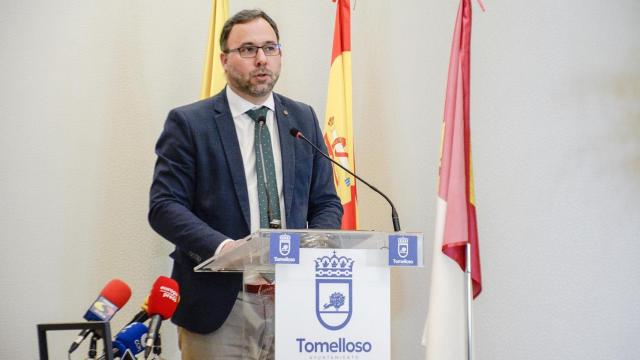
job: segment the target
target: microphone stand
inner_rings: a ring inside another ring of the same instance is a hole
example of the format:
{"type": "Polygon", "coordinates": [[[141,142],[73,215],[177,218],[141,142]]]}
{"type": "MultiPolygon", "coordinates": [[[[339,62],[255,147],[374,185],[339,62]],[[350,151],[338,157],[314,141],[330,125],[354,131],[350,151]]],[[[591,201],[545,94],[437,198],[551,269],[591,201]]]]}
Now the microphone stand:
{"type": "Polygon", "coordinates": [[[159,332],[158,334],[156,340],[154,344],[152,352],[154,356],[152,357],[155,359],[160,359],[160,355],[162,350],[161,337],[159,332]]]}
{"type": "Polygon", "coordinates": [[[90,343],[88,353],[88,359],[96,359],[97,353],[97,342],[99,338],[97,335],[93,335],[90,340],[90,343]]]}
{"type": "MultiPolygon", "coordinates": [[[[160,355],[161,353],[162,348],[161,341],[161,336],[159,331],[157,335],[154,339],[154,340],[151,351],[148,355],[143,358],[146,360],[152,360],[161,359],[160,355]]],[[[123,357],[123,359],[121,360],[128,360],[123,357]]],[[[132,359],[130,360],[134,360],[136,359],[132,359]]]]}

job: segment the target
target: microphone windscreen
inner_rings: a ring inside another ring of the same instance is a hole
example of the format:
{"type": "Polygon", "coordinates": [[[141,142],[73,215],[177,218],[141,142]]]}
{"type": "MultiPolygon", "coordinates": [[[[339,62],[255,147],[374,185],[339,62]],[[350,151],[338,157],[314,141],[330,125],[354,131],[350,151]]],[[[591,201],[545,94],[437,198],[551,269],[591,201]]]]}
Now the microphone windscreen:
{"type": "Polygon", "coordinates": [[[125,305],[131,296],[131,290],[127,284],[117,278],[107,283],[100,293],[96,300],[92,304],[85,314],[84,319],[88,321],[109,321],[117,311],[125,305]]]}
{"type": "Polygon", "coordinates": [[[119,308],[122,308],[128,301],[131,296],[131,290],[129,286],[121,280],[117,279],[113,279],[107,283],[107,284],[103,289],[100,294],[102,296],[119,308]]]}
{"type": "Polygon", "coordinates": [[[290,134],[294,137],[297,137],[299,133],[299,130],[295,128],[291,128],[290,130],[290,134]]]}
{"type": "Polygon", "coordinates": [[[148,331],[148,327],[139,322],[134,322],[126,327],[117,334],[114,342],[113,343],[113,347],[118,349],[118,353],[121,357],[127,349],[129,350],[135,355],[144,350],[144,338],[148,331]]]}
{"type": "Polygon", "coordinates": [[[175,311],[179,301],[179,285],[175,280],[161,275],[154,283],[148,298],[148,313],[150,316],[159,315],[165,320],[171,317],[175,311]]]}

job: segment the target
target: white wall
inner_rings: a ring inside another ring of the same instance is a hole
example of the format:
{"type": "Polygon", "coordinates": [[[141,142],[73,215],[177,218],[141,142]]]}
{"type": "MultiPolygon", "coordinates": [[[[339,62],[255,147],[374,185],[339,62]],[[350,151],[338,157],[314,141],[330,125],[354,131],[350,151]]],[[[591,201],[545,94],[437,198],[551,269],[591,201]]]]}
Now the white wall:
{"type": "MultiPolygon", "coordinates": [[[[640,5],[636,1],[485,1],[489,12],[482,14],[475,4],[472,57],[472,130],[484,291],[475,304],[478,359],[636,359],[635,339],[640,333],[640,272],[635,260],[640,254],[640,5]]],[[[109,278],[120,277],[135,291],[129,304],[115,319],[115,329],[134,315],[156,276],[169,273],[169,245],[152,232],[146,222],[148,192],[154,161],[153,147],[169,109],[198,98],[211,1],[46,1],[0,2],[0,165],[0,285],[4,291],[0,301],[0,359],[35,359],[37,354],[35,323],[79,321],[86,308],[109,278]]],[[[352,20],[354,111],[358,171],[394,198],[405,230],[433,232],[440,125],[451,37],[458,1],[357,1],[352,20]]],[[[311,104],[323,115],[335,7],[331,1],[230,1],[232,12],[247,7],[263,7],[280,24],[285,51],[284,70],[277,90],[311,104]]],[[[427,304],[429,268],[417,271],[393,271],[393,359],[423,359],[424,350],[419,344],[427,304]]],[[[360,187],[361,228],[391,230],[388,208],[382,200],[360,187]]],[[[166,358],[177,359],[174,328],[164,325],[166,358]]],[[[55,359],[65,359],[64,351],[73,333],[53,336],[55,359]]]]}

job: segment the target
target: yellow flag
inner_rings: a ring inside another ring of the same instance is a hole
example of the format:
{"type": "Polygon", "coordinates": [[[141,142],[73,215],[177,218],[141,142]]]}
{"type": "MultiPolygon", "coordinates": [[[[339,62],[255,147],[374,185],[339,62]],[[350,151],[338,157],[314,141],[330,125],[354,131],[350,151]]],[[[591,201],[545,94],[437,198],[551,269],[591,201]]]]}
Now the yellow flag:
{"type": "Polygon", "coordinates": [[[204,69],[201,94],[201,98],[206,98],[217,94],[226,85],[226,80],[220,59],[221,50],[219,42],[221,32],[224,24],[228,17],[228,0],[212,0],[212,13],[207,50],[204,69]]]}

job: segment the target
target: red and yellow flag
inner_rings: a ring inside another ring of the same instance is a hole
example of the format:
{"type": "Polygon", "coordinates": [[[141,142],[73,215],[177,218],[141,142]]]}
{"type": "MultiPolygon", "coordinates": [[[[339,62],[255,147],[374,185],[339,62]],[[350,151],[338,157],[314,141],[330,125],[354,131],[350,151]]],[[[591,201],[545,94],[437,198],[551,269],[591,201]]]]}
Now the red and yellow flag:
{"type": "Polygon", "coordinates": [[[470,135],[470,51],[471,29],[471,9],[470,0],[462,0],[455,29],[453,47],[450,61],[442,136],[441,155],[439,175],[438,197],[446,202],[446,209],[442,247],[442,252],[457,262],[461,269],[465,270],[466,246],[470,242],[472,249],[472,268],[473,294],[475,298],[481,291],[480,261],[478,243],[470,135]]]}
{"type": "Polygon", "coordinates": [[[429,308],[423,336],[427,360],[438,359],[463,360],[474,349],[468,349],[467,316],[467,296],[465,291],[466,245],[471,244],[471,275],[474,299],[481,291],[481,275],[471,154],[470,127],[470,52],[471,30],[471,7],[470,0],[461,0],[455,27],[449,65],[443,125],[437,201],[438,205],[436,221],[430,290],[429,308]]]}
{"type": "Polygon", "coordinates": [[[212,14],[211,18],[209,36],[203,76],[201,94],[201,98],[206,98],[214,95],[221,91],[226,84],[226,80],[220,58],[221,51],[219,43],[220,35],[224,24],[228,17],[228,0],[212,0],[212,14]]]}
{"type": "MultiPolygon", "coordinates": [[[[352,90],[351,57],[350,18],[350,0],[332,0],[337,3],[334,35],[325,119],[324,138],[329,156],[336,161],[353,172],[355,171],[352,117],[352,90]]],[[[346,230],[357,229],[356,179],[338,167],[334,165],[334,177],[337,193],[341,200],[344,211],[341,228],[346,230]]]]}

